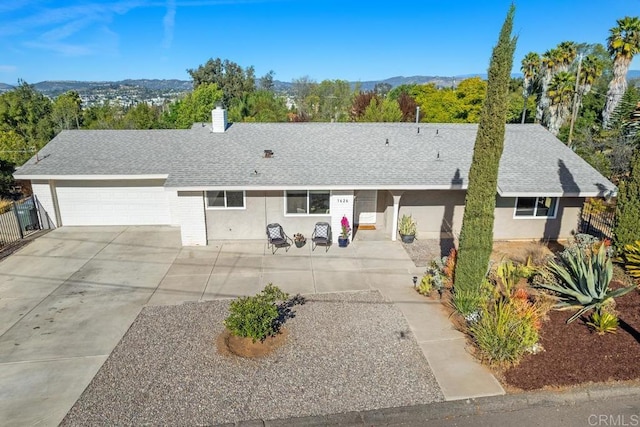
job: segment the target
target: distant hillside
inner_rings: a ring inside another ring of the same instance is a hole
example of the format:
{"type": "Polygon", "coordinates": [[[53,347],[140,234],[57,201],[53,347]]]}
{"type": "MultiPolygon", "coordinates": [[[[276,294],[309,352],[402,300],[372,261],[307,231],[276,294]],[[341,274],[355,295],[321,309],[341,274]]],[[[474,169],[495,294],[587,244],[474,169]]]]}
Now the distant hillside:
{"type": "Polygon", "coordinates": [[[81,94],[94,91],[137,88],[152,91],[161,91],[184,92],[188,91],[192,89],[192,83],[188,81],[173,79],[168,80],[148,79],[126,79],[128,80],[115,81],[46,81],[35,83],[33,86],[39,91],[51,97],[55,97],[70,90],[75,90],[81,94]]]}
{"type": "MultiPolygon", "coordinates": [[[[49,97],[54,98],[63,93],[70,90],[75,90],[85,99],[91,98],[96,94],[124,92],[140,95],[145,99],[149,97],[173,95],[190,91],[192,87],[191,81],[174,79],[128,79],[119,81],[45,81],[32,84],[36,89],[49,97]]],[[[381,80],[370,81],[350,82],[352,88],[359,84],[361,89],[366,91],[373,90],[377,83],[386,83],[394,87],[404,84],[420,84],[433,83],[439,87],[448,87],[455,86],[462,80],[476,76],[486,79],[486,73],[478,73],[453,76],[411,76],[407,77],[397,76],[381,80]]],[[[274,80],[274,90],[278,92],[291,94],[293,83],[274,80]]],[[[640,70],[629,70],[627,77],[629,80],[640,78],[640,70]]],[[[13,85],[0,83],[0,93],[13,89],[13,85]]],[[[522,77],[522,73],[513,73],[512,77],[517,78],[522,77]]]]}

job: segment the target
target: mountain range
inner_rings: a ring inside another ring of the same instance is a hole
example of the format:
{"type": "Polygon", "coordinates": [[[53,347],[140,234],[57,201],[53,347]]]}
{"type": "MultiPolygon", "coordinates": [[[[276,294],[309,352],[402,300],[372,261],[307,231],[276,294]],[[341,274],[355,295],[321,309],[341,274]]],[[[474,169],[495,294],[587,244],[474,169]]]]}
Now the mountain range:
{"type": "MultiPolygon", "coordinates": [[[[34,88],[44,94],[53,98],[70,90],[75,90],[82,95],[98,91],[116,91],[120,89],[129,89],[136,88],[144,91],[177,93],[190,91],[192,87],[191,81],[174,79],[128,79],[119,81],[44,81],[33,84],[34,88]]],[[[433,83],[439,87],[446,87],[455,86],[462,80],[472,77],[487,78],[486,73],[452,76],[398,76],[381,80],[350,82],[352,88],[359,84],[362,91],[373,90],[376,84],[388,84],[394,87],[404,84],[418,84],[433,83]]],[[[274,80],[274,88],[277,92],[290,93],[293,83],[274,80]]],[[[631,79],[640,78],[640,70],[629,70],[626,78],[631,79]]],[[[0,93],[12,90],[15,86],[0,82],[0,93]]],[[[521,73],[513,73],[512,78],[522,77],[521,73]]]]}

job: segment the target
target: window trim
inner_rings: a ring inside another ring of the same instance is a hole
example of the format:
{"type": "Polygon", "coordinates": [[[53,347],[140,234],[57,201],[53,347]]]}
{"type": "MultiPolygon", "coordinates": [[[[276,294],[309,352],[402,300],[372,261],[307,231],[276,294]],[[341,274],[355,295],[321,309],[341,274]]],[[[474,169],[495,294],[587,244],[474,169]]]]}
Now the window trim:
{"type": "Polygon", "coordinates": [[[289,217],[301,217],[305,216],[312,217],[322,217],[331,216],[330,208],[331,204],[331,190],[283,190],[284,202],[283,204],[284,216],[289,217]],[[306,191],[306,213],[287,213],[287,192],[289,191],[300,191],[298,192],[306,191]],[[310,191],[319,192],[327,192],[329,195],[329,213],[324,213],[320,214],[316,213],[315,214],[309,213],[310,209],[310,191]]]}
{"type": "Polygon", "coordinates": [[[205,205],[206,210],[246,210],[246,192],[243,190],[212,190],[204,192],[205,205]],[[242,192],[243,198],[243,207],[227,207],[227,191],[232,192],[242,192]],[[224,193],[224,206],[209,206],[209,199],[206,193],[213,192],[219,192],[221,191],[224,193]]]}
{"type": "Polygon", "coordinates": [[[534,210],[533,215],[529,216],[521,215],[517,215],[518,203],[520,196],[516,196],[513,213],[513,219],[522,220],[522,219],[529,220],[533,219],[536,220],[542,220],[555,219],[557,215],[558,208],[560,201],[560,197],[536,196],[524,196],[521,198],[535,198],[534,210]],[[540,198],[545,198],[555,199],[553,211],[552,215],[544,216],[536,216],[538,206],[538,202],[540,198]]]}

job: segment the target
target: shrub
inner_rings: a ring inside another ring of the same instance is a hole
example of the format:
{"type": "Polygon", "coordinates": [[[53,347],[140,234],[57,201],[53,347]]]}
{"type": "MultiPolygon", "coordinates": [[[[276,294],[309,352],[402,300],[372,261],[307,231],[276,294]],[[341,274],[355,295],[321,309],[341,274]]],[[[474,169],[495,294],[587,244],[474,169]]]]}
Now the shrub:
{"type": "Polygon", "coordinates": [[[591,250],[580,250],[576,252],[570,252],[563,255],[560,264],[554,261],[550,262],[548,266],[551,271],[560,281],[556,284],[544,283],[540,286],[558,293],[560,301],[556,304],[556,308],[563,309],[579,309],[576,313],[566,321],[570,323],[586,312],[594,308],[598,310],[611,299],[626,294],[636,287],[631,286],[613,290],[608,289],[614,272],[611,260],[607,254],[607,249],[606,245],[601,245],[596,253],[592,253],[591,250]]]}
{"type": "Polygon", "coordinates": [[[620,257],[616,260],[623,264],[625,269],[632,278],[640,279],[640,240],[637,240],[633,243],[624,245],[622,252],[620,257]]]}
{"type": "Polygon", "coordinates": [[[631,161],[631,168],[628,177],[621,180],[618,186],[619,190],[617,200],[613,232],[615,245],[617,250],[621,250],[626,244],[631,244],[640,237],[640,221],[637,220],[640,216],[640,150],[636,150],[631,161]]]}
{"type": "Polygon", "coordinates": [[[445,277],[438,265],[437,261],[433,261],[429,267],[425,271],[420,283],[417,288],[418,293],[425,295],[429,295],[434,289],[441,293],[445,287],[445,283],[444,281],[445,277]]]}
{"type": "Polygon", "coordinates": [[[455,277],[454,272],[455,274],[455,269],[457,257],[457,250],[454,248],[452,248],[448,256],[443,259],[443,268],[442,270],[448,280],[449,285],[453,284],[455,277]]]}
{"type": "Polygon", "coordinates": [[[509,301],[505,299],[500,299],[483,308],[479,320],[470,326],[470,332],[483,358],[492,364],[517,364],[525,353],[534,349],[539,339],[537,319],[533,308],[521,300],[509,301]]]}
{"type": "Polygon", "coordinates": [[[431,291],[433,290],[433,286],[432,283],[433,279],[431,275],[427,273],[425,273],[422,278],[420,284],[418,285],[416,289],[419,294],[427,296],[430,295],[431,291]]]}
{"type": "Polygon", "coordinates": [[[251,338],[254,342],[258,340],[262,341],[269,336],[276,335],[279,331],[280,321],[279,323],[280,311],[276,301],[284,301],[289,298],[288,294],[283,292],[276,286],[270,283],[258,294],[254,296],[245,297],[241,297],[233,301],[230,305],[230,315],[225,319],[224,324],[233,335],[242,337],[251,338]]]}
{"type": "Polygon", "coordinates": [[[478,289],[473,289],[469,290],[465,289],[459,289],[455,288],[452,296],[451,303],[452,307],[462,316],[464,317],[467,322],[472,323],[478,320],[482,308],[488,298],[478,289]]]}
{"type": "Polygon", "coordinates": [[[13,201],[9,199],[0,199],[0,214],[8,212],[11,208],[13,204],[13,201]]]}
{"type": "Polygon", "coordinates": [[[612,313],[607,310],[602,309],[594,311],[591,317],[591,321],[586,323],[591,327],[600,335],[604,335],[606,333],[616,333],[617,328],[619,324],[619,321],[616,315],[612,313]]]}

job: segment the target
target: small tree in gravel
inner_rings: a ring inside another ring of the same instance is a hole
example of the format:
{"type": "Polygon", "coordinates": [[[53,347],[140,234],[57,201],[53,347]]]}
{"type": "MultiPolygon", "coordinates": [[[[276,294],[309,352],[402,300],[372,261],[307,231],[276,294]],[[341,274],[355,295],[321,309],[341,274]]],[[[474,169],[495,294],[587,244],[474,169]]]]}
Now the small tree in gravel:
{"type": "Polygon", "coordinates": [[[493,243],[493,227],[499,163],[503,151],[510,78],[516,41],[515,37],[511,37],[515,8],[512,4],[503,25],[497,44],[494,48],[488,73],[487,93],[481,112],[470,171],[457,261],[455,270],[454,303],[457,296],[461,298],[465,295],[480,293],[480,287],[486,275],[493,243]]]}
{"type": "Polygon", "coordinates": [[[267,337],[276,335],[279,332],[280,324],[281,311],[276,301],[285,301],[289,298],[288,294],[282,291],[276,286],[270,283],[257,295],[248,297],[241,297],[233,301],[230,305],[230,315],[225,319],[224,324],[233,335],[248,338],[252,338],[253,342],[265,340],[267,337]]]}

